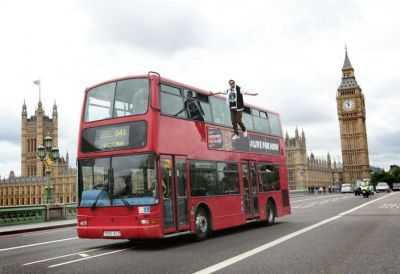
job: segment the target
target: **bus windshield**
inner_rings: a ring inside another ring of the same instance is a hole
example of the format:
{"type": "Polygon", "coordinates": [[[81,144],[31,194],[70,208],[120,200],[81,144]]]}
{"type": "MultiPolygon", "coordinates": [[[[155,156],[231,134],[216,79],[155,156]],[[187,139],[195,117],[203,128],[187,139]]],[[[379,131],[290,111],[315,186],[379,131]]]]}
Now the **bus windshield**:
{"type": "Polygon", "coordinates": [[[149,97],[149,84],[148,79],[127,79],[98,86],[92,89],[88,92],[85,109],[85,121],[87,122],[118,117],[132,115],[143,114],[147,112],[149,97]]]}
{"type": "Polygon", "coordinates": [[[157,202],[157,181],[155,165],[155,157],[150,154],[146,155],[140,155],[116,157],[91,159],[80,160],[78,163],[79,172],[78,181],[80,205],[85,207],[98,206],[124,205],[153,204],[157,202]]]}

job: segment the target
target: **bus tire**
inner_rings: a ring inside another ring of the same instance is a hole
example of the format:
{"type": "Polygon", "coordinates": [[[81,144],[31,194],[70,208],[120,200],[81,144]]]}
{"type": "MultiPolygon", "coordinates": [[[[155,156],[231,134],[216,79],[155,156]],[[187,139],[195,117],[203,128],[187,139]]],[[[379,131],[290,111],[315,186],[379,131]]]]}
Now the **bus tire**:
{"type": "Polygon", "coordinates": [[[200,207],[197,211],[195,217],[195,228],[196,226],[195,233],[195,239],[199,241],[204,240],[208,237],[210,230],[210,221],[209,216],[204,208],[200,207]]]}
{"type": "Polygon", "coordinates": [[[267,225],[271,225],[275,224],[276,212],[276,208],[274,202],[273,203],[270,199],[267,203],[266,208],[266,217],[265,224],[267,225]]]}

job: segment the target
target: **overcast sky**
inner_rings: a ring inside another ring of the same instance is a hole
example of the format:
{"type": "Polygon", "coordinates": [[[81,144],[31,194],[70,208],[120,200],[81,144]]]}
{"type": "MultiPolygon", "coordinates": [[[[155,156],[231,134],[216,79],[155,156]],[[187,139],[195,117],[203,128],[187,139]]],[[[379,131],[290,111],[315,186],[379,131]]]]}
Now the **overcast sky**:
{"type": "Polygon", "coordinates": [[[11,169],[20,175],[20,117],[22,102],[26,99],[29,115],[33,114],[38,101],[38,92],[32,81],[41,78],[45,110],[49,113],[55,100],[59,108],[59,143],[62,153],[69,152],[75,160],[79,116],[85,87],[116,77],[146,73],[151,70],[159,72],[163,76],[207,90],[221,90],[226,88],[228,78],[234,78],[245,89],[260,92],[260,96],[245,98],[249,102],[279,112],[283,122],[283,129],[293,136],[296,125],[306,133],[308,152],[323,157],[329,151],[335,160],[340,158],[339,127],[336,110],[336,92],[341,79],[341,70],[344,59],[344,47],[347,42],[349,56],[355,71],[356,79],[363,91],[366,101],[368,139],[371,165],[386,167],[393,163],[399,164],[400,142],[400,68],[400,5],[398,1],[318,1],[314,0],[290,1],[165,1],[132,1],[31,1],[3,0],[0,4],[0,77],[2,90],[0,94],[0,177],[7,176],[11,169]]]}

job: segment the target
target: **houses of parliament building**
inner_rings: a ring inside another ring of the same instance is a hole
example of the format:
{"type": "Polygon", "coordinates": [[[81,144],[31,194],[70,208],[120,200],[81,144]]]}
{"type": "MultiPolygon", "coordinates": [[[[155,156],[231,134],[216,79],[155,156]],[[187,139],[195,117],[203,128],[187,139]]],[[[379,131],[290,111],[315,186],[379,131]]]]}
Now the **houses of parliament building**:
{"type": "Polygon", "coordinates": [[[45,114],[41,100],[36,107],[35,115],[28,117],[27,108],[25,101],[22,107],[21,120],[21,176],[17,178],[12,170],[8,179],[0,180],[0,206],[32,205],[45,203],[45,189],[49,182],[46,180],[51,180],[51,183],[54,203],[71,203],[76,202],[76,169],[69,167],[69,156],[62,157],[53,165],[50,178],[44,177],[45,171],[42,163],[38,158],[36,153],[38,145],[43,145],[44,138],[48,136],[52,137],[53,147],[58,147],[58,116],[57,105],[54,104],[51,118],[45,114]]]}
{"type": "Polygon", "coordinates": [[[285,140],[287,160],[289,190],[307,189],[309,187],[327,187],[337,185],[342,182],[342,164],[332,160],[330,155],[328,152],[326,158],[317,158],[312,152],[308,156],[305,133],[302,129],[301,136],[297,128],[296,128],[294,137],[289,137],[289,133],[286,133],[285,140]]]}

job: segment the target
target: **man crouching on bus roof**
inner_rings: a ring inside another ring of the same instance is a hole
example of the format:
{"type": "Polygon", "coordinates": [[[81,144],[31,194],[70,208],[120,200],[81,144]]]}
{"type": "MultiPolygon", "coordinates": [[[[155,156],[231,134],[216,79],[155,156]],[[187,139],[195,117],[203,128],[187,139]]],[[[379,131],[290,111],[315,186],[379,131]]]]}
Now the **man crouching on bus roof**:
{"type": "Polygon", "coordinates": [[[248,95],[255,96],[259,93],[253,93],[247,92],[241,93],[241,90],[239,86],[234,83],[236,82],[232,79],[228,81],[230,88],[223,92],[214,92],[216,93],[210,92],[210,96],[221,94],[226,95],[226,102],[229,107],[231,115],[231,120],[234,132],[232,139],[234,140],[239,138],[238,125],[240,126],[244,137],[247,137],[247,131],[245,126],[242,121],[242,113],[244,109],[243,95],[248,95]]]}

